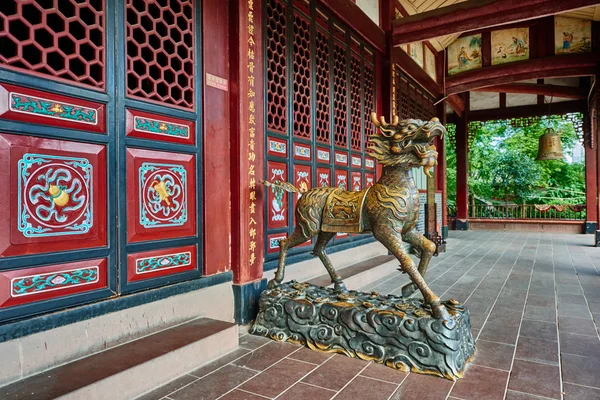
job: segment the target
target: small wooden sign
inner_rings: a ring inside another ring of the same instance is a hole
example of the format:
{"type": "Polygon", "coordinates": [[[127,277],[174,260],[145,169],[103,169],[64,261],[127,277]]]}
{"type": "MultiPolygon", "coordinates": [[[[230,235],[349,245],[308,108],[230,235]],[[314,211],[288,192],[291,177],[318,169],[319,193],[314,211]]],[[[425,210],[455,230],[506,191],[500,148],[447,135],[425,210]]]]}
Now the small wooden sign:
{"type": "Polygon", "coordinates": [[[208,73],[206,73],[206,82],[207,86],[210,86],[220,90],[227,91],[228,91],[228,80],[208,73]]]}

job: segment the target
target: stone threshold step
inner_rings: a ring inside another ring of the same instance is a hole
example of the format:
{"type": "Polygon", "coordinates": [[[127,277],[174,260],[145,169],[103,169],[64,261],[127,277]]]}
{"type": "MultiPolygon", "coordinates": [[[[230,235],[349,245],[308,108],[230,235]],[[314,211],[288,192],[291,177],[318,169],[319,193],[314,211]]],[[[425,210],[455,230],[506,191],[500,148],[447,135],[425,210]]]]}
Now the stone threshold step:
{"type": "Polygon", "coordinates": [[[0,399],[33,399],[37,400],[54,399],[106,399],[114,400],[135,398],[231,351],[238,346],[238,328],[236,324],[205,318],[199,318],[109,349],[24,379],[0,388],[0,399]]]}
{"type": "MultiPolygon", "coordinates": [[[[398,262],[394,256],[388,255],[379,255],[338,270],[337,271],[342,278],[347,288],[351,290],[356,290],[369,284],[395,271],[398,266],[398,262]]],[[[329,274],[325,274],[309,280],[307,282],[314,285],[326,287],[331,285],[331,279],[329,274]]]]}

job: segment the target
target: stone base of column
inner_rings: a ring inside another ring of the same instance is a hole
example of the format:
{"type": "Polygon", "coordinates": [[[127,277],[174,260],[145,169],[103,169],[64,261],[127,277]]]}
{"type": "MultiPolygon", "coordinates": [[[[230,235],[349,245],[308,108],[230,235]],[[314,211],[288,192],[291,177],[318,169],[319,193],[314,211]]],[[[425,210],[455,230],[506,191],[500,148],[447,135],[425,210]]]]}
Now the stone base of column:
{"type": "Polygon", "coordinates": [[[597,230],[595,233],[595,247],[600,247],[600,230],[597,230]]]}
{"type": "Polygon", "coordinates": [[[235,306],[234,313],[234,318],[237,324],[244,325],[248,324],[255,319],[258,312],[259,304],[259,299],[262,292],[267,289],[267,279],[263,279],[241,285],[237,284],[232,284],[234,295],[235,306]]]}
{"type": "Polygon", "coordinates": [[[448,237],[448,226],[442,226],[441,229],[441,234],[443,239],[447,239],[448,237]]]}
{"type": "Polygon", "coordinates": [[[588,234],[596,234],[594,233],[598,230],[597,223],[595,222],[586,221],[585,228],[585,233],[588,234]]]}
{"type": "Polygon", "coordinates": [[[469,230],[469,225],[468,220],[462,220],[456,219],[456,230],[469,230]]]}

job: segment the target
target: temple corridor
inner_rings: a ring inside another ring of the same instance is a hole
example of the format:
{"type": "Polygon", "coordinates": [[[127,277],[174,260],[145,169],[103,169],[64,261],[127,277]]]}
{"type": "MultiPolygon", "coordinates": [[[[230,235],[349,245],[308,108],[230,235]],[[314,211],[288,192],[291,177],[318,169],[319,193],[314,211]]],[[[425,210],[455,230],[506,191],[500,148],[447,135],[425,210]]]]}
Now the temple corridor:
{"type": "MultiPolygon", "coordinates": [[[[432,289],[443,298],[454,298],[465,303],[471,312],[473,334],[477,341],[477,355],[466,371],[464,378],[455,383],[435,377],[397,371],[383,366],[343,356],[317,353],[304,348],[241,333],[239,348],[221,359],[181,377],[147,395],[142,399],[259,399],[266,398],[289,399],[358,399],[435,400],[440,399],[487,400],[582,399],[600,399],[600,342],[598,334],[600,309],[600,249],[590,246],[588,236],[522,232],[450,231],[448,251],[433,259],[428,276],[432,289]]],[[[362,289],[395,294],[407,280],[406,276],[396,272],[362,289]]]]}

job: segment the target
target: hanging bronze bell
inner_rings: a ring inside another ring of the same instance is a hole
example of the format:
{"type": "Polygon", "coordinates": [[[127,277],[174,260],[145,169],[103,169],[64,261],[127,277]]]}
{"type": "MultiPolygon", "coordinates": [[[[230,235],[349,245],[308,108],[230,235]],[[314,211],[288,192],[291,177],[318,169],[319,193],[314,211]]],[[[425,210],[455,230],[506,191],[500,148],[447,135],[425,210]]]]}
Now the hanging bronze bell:
{"type": "Polygon", "coordinates": [[[536,159],[537,161],[552,160],[562,160],[564,156],[563,155],[562,146],[561,142],[560,135],[555,132],[553,128],[547,128],[544,133],[539,139],[538,155],[536,159]]]}

